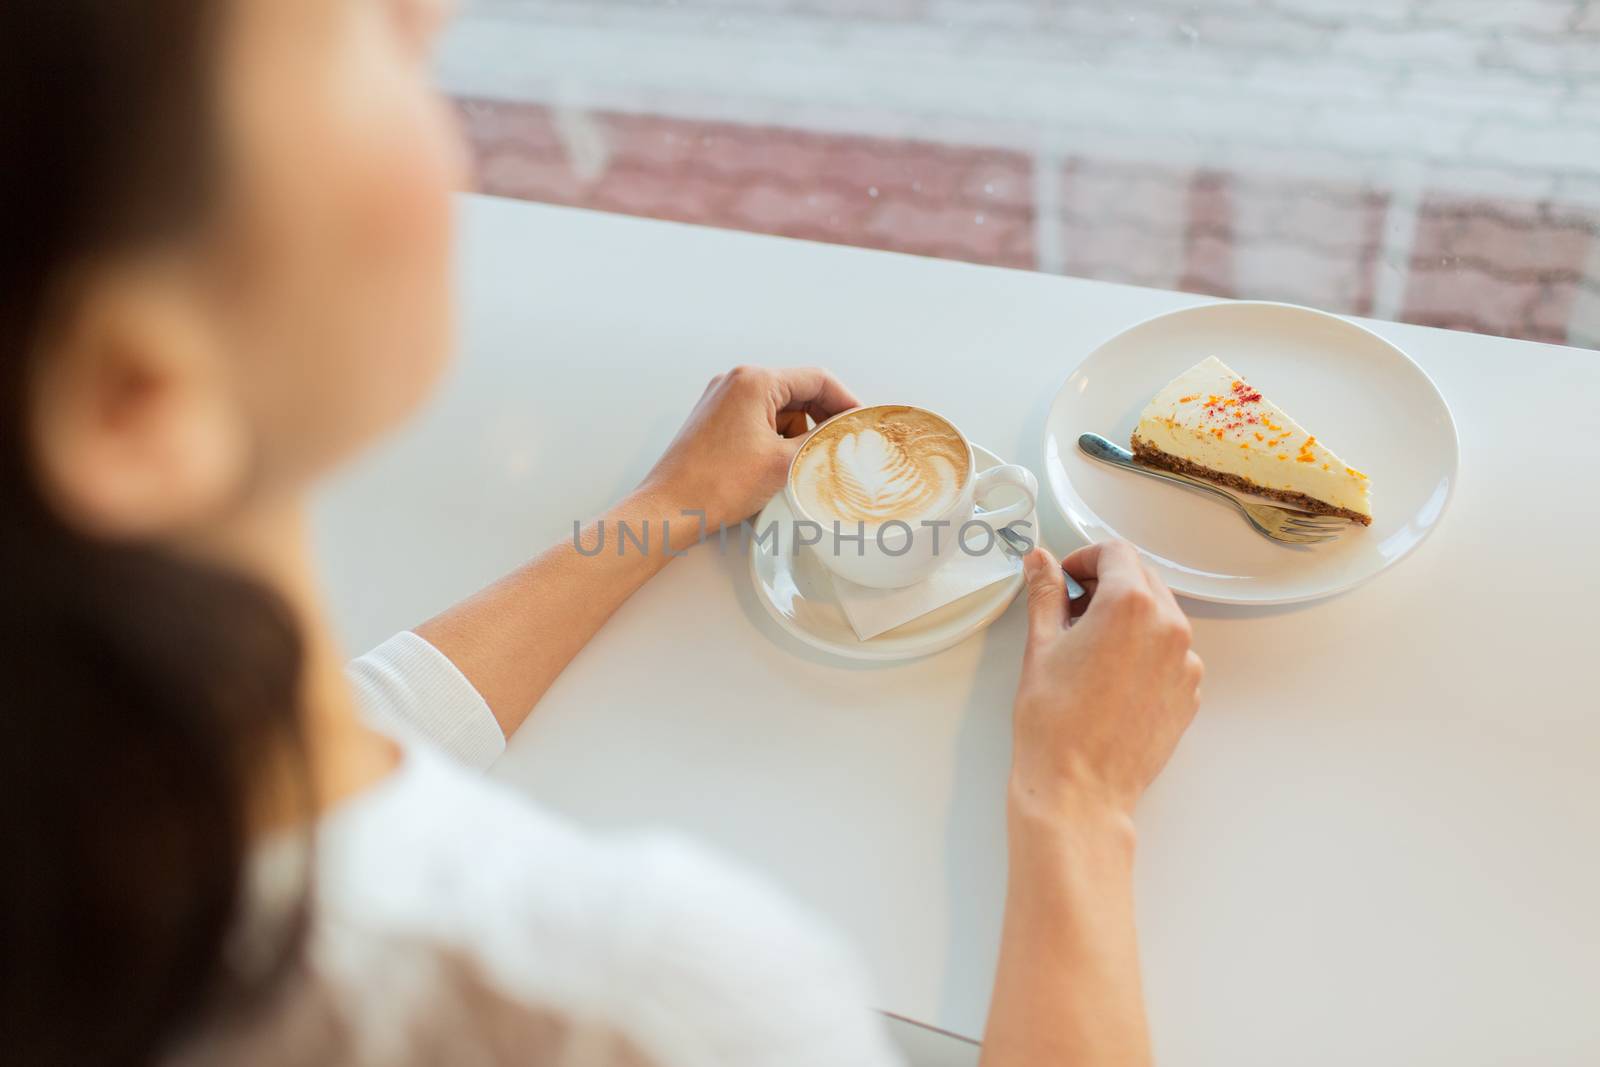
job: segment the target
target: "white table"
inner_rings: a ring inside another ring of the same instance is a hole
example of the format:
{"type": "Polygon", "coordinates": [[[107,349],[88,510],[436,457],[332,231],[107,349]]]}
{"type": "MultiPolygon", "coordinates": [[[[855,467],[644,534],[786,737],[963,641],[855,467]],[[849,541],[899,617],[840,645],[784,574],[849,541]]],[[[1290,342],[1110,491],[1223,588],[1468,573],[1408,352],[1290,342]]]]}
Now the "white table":
{"type": "MultiPolygon", "coordinates": [[[[1600,353],[1374,322],[1432,375],[1453,407],[1462,437],[1461,485],[1442,529],[1412,557],[1361,590],[1313,605],[1248,611],[1188,603],[1208,672],[1206,708],[1140,812],[1139,911],[1153,1029],[1165,1065],[1600,1063],[1600,626],[1600,480],[1591,461],[1600,430],[1600,353]]],[[[1044,414],[1062,378],[1095,343],[1135,321],[1199,297],[471,197],[463,209],[461,361],[441,397],[419,423],[339,480],[319,511],[320,541],[346,638],[358,648],[425,617],[570,531],[640,479],[712,374],[740,361],[828,364],[866,400],[920,403],[951,414],[982,444],[1039,469],[1044,414]]],[[[631,601],[560,679],[496,772],[594,828],[672,826],[729,851],[847,930],[872,964],[885,1009],[969,1035],[981,1033],[999,930],[1004,868],[1002,799],[1023,616],[1018,604],[987,633],[925,661],[884,667],[852,665],[807,650],[773,625],[748,586],[745,555],[701,547],[631,601]]],[[[1058,551],[1074,541],[1048,502],[1043,532],[1058,551]]]]}

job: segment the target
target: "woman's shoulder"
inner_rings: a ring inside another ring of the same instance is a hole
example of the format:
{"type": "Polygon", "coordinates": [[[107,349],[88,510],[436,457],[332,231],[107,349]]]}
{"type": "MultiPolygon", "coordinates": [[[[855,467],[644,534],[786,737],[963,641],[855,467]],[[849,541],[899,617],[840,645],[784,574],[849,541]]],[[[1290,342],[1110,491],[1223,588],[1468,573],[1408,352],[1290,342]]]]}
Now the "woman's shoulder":
{"type": "Polygon", "coordinates": [[[412,936],[473,959],[489,979],[525,1000],[576,1016],[608,1020],[645,1050],[674,1050],[662,1061],[788,1063],[775,1052],[789,1046],[797,1056],[848,1064],[891,1062],[862,968],[841,938],[760,878],[680,836],[663,834],[592,835],[499,783],[455,766],[432,752],[413,750],[394,779],[326,821],[319,836],[317,902],[322,922],[412,936]]]}

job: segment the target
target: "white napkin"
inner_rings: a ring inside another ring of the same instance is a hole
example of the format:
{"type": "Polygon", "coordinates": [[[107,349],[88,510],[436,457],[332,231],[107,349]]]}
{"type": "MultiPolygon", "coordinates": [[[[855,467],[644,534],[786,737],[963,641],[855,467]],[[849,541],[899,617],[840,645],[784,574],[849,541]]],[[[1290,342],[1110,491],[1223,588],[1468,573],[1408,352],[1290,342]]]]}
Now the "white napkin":
{"type": "Polygon", "coordinates": [[[997,539],[990,551],[978,556],[958,551],[931,575],[918,584],[898,589],[867,588],[834,575],[832,579],[837,597],[853,629],[860,640],[865,641],[950,603],[954,600],[1020,573],[1021,561],[1008,554],[997,539]]]}

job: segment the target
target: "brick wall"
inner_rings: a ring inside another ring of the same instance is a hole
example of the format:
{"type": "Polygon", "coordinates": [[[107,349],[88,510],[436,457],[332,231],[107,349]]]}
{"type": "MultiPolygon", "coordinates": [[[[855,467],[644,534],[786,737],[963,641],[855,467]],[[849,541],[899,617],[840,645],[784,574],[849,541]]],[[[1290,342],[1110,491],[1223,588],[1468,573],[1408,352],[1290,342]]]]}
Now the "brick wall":
{"type": "Polygon", "coordinates": [[[1405,321],[1557,342],[1592,340],[1568,330],[1579,295],[1596,287],[1587,270],[1599,214],[1548,202],[1491,202],[1428,194],[1418,209],[1401,304],[1392,310],[1374,306],[1381,274],[1400,269],[1381,257],[1390,194],[1379,188],[1117,162],[1085,157],[1043,161],[1015,151],[606,113],[558,113],[539,105],[465,100],[459,107],[476,152],[480,188],[497,195],[752,231],[1225,296],[1288,300],[1361,316],[1387,311],[1405,321]],[[1040,204],[1040,167],[1051,168],[1051,203],[1040,204]],[[1042,262],[1042,244],[1054,250],[1054,262],[1042,262]]]}
{"type": "Polygon", "coordinates": [[[605,113],[559,114],[537,105],[465,101],[460,109],[476,152],[480,187],[493,194],[750,231],[1023,268],[1035,267],[1031,160],[1014,152],[605,113]]]}
{"type": "Polygon", "coordinates": [[[1600,0],[991,0],[476,0],[443,80],[456,94],[479,160],[481,187],[490,193],[796,237],[1229,296],[1288,300],[1340,311],[1541,340],[1597,345],[1600,331],[1600,0]]]}

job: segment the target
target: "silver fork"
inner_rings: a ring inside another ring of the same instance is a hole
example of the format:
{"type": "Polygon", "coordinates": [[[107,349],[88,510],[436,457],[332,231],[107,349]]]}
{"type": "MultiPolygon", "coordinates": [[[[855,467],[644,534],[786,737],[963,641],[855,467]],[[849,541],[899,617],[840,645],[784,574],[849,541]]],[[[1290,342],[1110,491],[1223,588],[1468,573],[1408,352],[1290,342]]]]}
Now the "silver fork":
{"type": "Polygon", "coordinates": [[[1347,523],[1344,519],[1244,500],[1214,484],[1198,478],[1140,463],[1132,453],[1099,434],[1085,433],[1078,438],[1079,448],[1090,457],[1110,465],[1212,494],[1225,500],[1236,508],[1256,531],[1269,539],[1289,544],[1312,544],[1335,540],[1347,523]]]}

